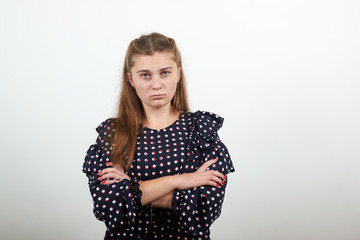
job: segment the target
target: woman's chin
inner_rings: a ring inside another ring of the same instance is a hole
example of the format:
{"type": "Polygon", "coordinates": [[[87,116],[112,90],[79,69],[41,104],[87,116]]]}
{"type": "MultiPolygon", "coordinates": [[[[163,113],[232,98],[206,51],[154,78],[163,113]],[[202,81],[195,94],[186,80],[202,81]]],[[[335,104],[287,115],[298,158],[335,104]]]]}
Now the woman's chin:
{"type": "Polygon", "coordinates": [[[157,101],[153,101],[152,104],[149,105],[150,108],[155,109],[169,108],[170,106],[170,102],[166,102],[162,100],[155,100],[157,101]]]}

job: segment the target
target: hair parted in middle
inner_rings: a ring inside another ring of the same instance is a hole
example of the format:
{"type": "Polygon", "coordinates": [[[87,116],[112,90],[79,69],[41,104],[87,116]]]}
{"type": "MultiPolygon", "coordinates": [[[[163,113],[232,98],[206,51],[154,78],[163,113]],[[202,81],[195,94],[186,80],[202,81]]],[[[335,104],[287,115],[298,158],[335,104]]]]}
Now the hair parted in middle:
{"type": "Polygon", "coordinates": [[[117,112],[117,118],[114,119],[112,131],[114,131],[112,139],[109,140],[111,144],[111,161],[115,164],[119,164],[123,167],[125,171],[128,171],[132,163],[136,145],[137,135],[146,117],[142,103],[135,90],[131,85],[127,75],[135,64],[134,60],[134,56],[141,55],[152,55],[161,52],[168,52],[173,53],[173,58],[180,70],[180,78],[173,98],[171,101],[171,106],[174,111],[189,111],[185,81],[182,65],[181,56],[174,40],[159,33],[152,33],[147,35],[142,35],[140,38],[132,40],[127,50],[124,63],[119,104],[117,112]]]}

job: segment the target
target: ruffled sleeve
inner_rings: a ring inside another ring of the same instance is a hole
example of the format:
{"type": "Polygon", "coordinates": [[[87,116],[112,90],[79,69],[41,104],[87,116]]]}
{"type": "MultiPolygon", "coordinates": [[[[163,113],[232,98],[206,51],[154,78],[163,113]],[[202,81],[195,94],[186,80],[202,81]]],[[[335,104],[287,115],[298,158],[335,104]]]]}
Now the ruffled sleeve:
{"type": "MultiPolygon", "coordinates": [[[[189,124],[187,144],[187,161],[183,167],[183,172],[189,172],[188,168],[193,172],[205,162],[215,158],[219,160],[209,168],[216,170],[226,175],[231,172],[235,171],[230,156],[226,147],[221,141],[217,133],[223,122],[223,118],[215,114],[207,112],[202,112],[198,111],[189,116],[188,121],[189,124]]],[[[173,197],[172,208],[178,213],[180,220],[180,227],[187,233],[193,236],[208,238],[210,234],[210,226],[220,215],[225,193],[226,182],[225,180],[225,184],[218,187],[206,186],[185,190],[174,191],[173,197]]]]}
{"type": "Polygon", "coordinates": [[[96,130],[99,134],[95,144],[91,145],[86,154],[83,166],[83,172],[87,175],[91,196],[92,194],[94,208],[93,209],[94,214],[97,219],[106,223],[109,232],[110,230],[115,228],[120,229],[124,227],[129,227],[135,220],[137,210],[141,207],[141,191],[137,182],[131,181],[125,179],[119,182],[108,185],[104,185],[100,184],[101,181],[97,180],[98,176],[98,172],[107,167],[106,163],[110,162],[110,152],[111,148],[107,137],[111,137],[111,133],[112,119],[108,119],[99,125],[96,130]]]}

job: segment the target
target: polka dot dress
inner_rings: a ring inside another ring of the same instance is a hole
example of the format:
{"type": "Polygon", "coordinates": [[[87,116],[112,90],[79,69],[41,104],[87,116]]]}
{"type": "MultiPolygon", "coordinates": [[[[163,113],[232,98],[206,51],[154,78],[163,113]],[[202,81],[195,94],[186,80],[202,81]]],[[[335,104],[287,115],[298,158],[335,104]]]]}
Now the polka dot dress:
{"type": "Polygon", "coordinates": [[[218,187],[204,186],[196,188],[176,191],[173,193],[172,210],[151,208],[141,205],[141,198],[142,194],[138,182],[165,176],[193,172],[206,161],[216,158],[219,160],[209,168],[227,174],[234,171],[233,165],[227,150],[219,138],[217,132],[224,120],[216,114],[198,111],[194,113],[182,112],[177,120],[171,125],[163,129],[157,130],[145,128],[138,134],[133,163],[128,173],[131,180],[124,180],[107,186],[101,185],[97,178],[97,173],[107,167],[105,163],[110,162],[110,146],[105,140],[107,136],[111,137],[111,131],[112,119],[108,119],[98,126],[97,131],[99,135],[95,144],[91,145],[86,155],[82,171],[87,175],[94,206],[93,211],[97,219],[104,222],[107,228],[104,239],[182,239],[210,239],[210,227],[214,220],[218,218],[221,212],[221,208],[224,197],[226,184],[218,187]]]}

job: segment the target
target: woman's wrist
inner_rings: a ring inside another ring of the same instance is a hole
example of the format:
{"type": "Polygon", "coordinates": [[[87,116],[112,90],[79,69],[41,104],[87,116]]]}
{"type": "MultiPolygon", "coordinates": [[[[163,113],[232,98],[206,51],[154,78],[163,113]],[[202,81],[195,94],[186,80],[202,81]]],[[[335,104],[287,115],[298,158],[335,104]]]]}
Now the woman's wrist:
{"type": "Polygon", "coordinates": [[[156,200],[161,198],[174,191],[178,188],[178,184],[179,178],[174,175],[170,176],[166,176],[150,180],[142,181],[139,182],[140,188],[142,192],[142,196],[141,201],[142,205],[146,205],[156,200]]]}
{"type": "Polygon", "coordinates": [[[180,184],[179,184],[181,180],[181,175],[179,174],[174,174],[176,175],[172,175],[170,178],[171,183],[170,183],[173,189],[173,191],[178,190],[180,184]]]}
{"type": "Polygon", "coordinates": [[[170,192],[164,196],[152,202],[151,205],[154,209],[155,208],[172,209],[172,204],[173,192],[170,192]]]}

